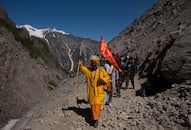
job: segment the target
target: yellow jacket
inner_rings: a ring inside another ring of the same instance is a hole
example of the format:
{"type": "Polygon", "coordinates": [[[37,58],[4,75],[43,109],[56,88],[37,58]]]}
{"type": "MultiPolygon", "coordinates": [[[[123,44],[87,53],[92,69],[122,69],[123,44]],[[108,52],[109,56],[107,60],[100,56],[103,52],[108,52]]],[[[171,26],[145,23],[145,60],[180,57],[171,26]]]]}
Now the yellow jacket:
{"type": "Polygon", "coordinates": [[[88,101],[90,104],[91,105],[98,104],[102,104],[104,99],[104,90],[103,85],[97,86],[97,82],[99,78],[103,79],[106,83],[110,82],[110,77],[107,72],[106,72],[104,68],[99,67],[94,71],[90,71],[87,67],[83,65],[82,61],[79,61],[80,70],[86,75],[87,85],[87,91],[88,101]]]}

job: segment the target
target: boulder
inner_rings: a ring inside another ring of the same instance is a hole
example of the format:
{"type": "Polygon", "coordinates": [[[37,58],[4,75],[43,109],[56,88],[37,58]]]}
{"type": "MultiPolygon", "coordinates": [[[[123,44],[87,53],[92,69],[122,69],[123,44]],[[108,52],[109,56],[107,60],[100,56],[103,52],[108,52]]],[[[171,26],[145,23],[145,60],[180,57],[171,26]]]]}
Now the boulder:
{"type": "Polygon", "coordinates": [[[167,53],[162,62],[161,68],[161,72],[163,76],[168,82],[173,83],[181,83],[191,79],[191,33],[188,33],[183,35],[177,39],[167,53]]]}

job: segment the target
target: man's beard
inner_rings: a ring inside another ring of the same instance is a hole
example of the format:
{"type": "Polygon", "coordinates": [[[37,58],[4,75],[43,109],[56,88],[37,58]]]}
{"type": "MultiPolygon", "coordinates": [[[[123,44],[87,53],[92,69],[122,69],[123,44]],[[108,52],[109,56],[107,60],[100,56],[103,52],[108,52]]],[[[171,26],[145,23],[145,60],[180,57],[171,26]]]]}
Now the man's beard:
{"type": "Polygon", "coordinates": [[[97,66],[96,65],[92,65],[91,69],[92,67],[92,71],[96,70],[97,68],[97,66]]]}

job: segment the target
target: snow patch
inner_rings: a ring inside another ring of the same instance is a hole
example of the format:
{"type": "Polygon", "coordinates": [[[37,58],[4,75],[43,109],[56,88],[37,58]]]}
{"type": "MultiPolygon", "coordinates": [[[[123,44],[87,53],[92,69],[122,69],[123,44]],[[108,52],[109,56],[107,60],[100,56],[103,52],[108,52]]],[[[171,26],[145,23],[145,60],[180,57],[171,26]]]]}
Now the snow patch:
{"type": "Polygon", "coordinates": [[[13,119],[7,122],[9,123],[4,127],[0,130],[11,130],[11,129],[15,124],[18,120],[19,119],[13,119]]]}
{"type": "Polygon", "coordinates": [[[65,31],[54,29],[56,28],[52,29],[48,28],[43,29],[39,29],[35,28],[30,25],[17,25],[17,28],[24,28],[28,31],[30,36],[33,36],[45,39],[45,35],[50,32],[57,32],[61,33],[65,35],[68,35],[68,33],[64,32],[65,31]]]}

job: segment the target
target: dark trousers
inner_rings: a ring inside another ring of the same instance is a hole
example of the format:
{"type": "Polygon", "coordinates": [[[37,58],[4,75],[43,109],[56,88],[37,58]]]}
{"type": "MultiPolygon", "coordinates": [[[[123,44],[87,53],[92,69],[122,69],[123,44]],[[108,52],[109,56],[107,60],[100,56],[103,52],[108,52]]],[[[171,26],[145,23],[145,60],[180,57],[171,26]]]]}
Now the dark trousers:
{"type": "Polygon", "coordinates": [[[118,78],[116,82],[116,90],[117,96],[121,97],[119,96],[121,96],[121,92],[120,92],[123,80],[122,78],[118,78]]]}
{"type": "Polygon", "coordinates": [[[130,80],[134,90],[135,87],[134,84],[134,75],[131,75],[127,74],[126,81],[126,88],[128,88],[129,80],[130,80]]]}
{"type": "Polygon", "coordinates": [[[128,73],[126,72],[122,73],[120,73],[119,77],[122,78],[122,84],[125,80],[126,82],[126,87],[124,88],[126,88],[128,84],[127,85],[129,78],[128,77],[128,73]]]}

